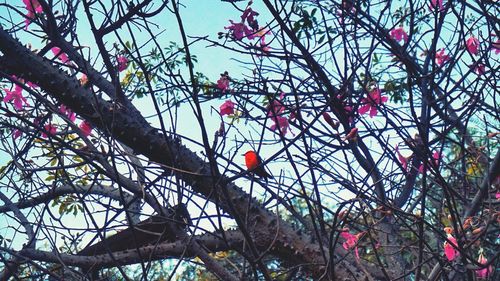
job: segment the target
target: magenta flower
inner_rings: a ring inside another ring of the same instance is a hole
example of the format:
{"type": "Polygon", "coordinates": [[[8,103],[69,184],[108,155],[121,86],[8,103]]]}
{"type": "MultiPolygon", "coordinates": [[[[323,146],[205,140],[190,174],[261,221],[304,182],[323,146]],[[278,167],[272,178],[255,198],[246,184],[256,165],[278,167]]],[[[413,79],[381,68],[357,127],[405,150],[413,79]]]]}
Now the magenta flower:
{"type": "Polygon", "coordinates": [[[275,117],[280,115],[285,111],[285,107],[279,100],[275,99],[268,104],[267,109],[268,111],[267,116],[270,117],[275,117]]]}
{"type": "Polygon", "coordinates": [[[35,14],[37,13],[41,13],[44,11],[43,10],[38,0],[23,0],[24,5],[25,3],[25,8],[27,11],[25,22],[25,29],[27,29],[32,20],[35,18],[35,14]]]}
{"type": "Polygon", "coordinates": [[[447,240],[448,240],[452,243],[448,243],[448,241],[445,241],[443,247],[444,245],[444,252],[446,257],[449,261],[453,261],[458,255],[459,257],[459,253],[456,249],[457,245],[456,237],[455,239],[451,234],[447,234],[447,240]]]}
{"type": "Polygon", "coordinates": [[[119,72],[121,72],[128,68],[128,59],[124,56],[122,55],[117,57],[117,67],[119,72]]]}
{"type": "Polygon", "coordinates": [[[8,89],[4,88],[4,90],[6,93],[6,97],[2,100],[7,103],[8,102],[12,101],[16,110],[21,110],[24,106],[25,105],[29,105],[27,101],[27,99],[22,96],[22,87],[16,84],[14,90],[12,91],[8,89]]]}
{"type": "MultiPolygon", "coordinates": [[[[491,265],[487,267],[484,267],[481,269],[476,270],[476,276],[479,278],[488,278],[488,277],[493,271],[493,269],[491,265]]],[[[488,261],[484,256],[482,252],[479,256],[478,261],[477,259],[478,263],[479,263],[483,265],[487,264],[488,261]]]]}
{"type": "Polygon", "coordinates": [[[284,137],[287,133],[289,129],[289,122],[287,118],[286,117],[278,116],[276,117],[271,119],[275,122],[274,123],[270,128],[271,131],[275,131],[279,129],[280,134],[284,137]]]}
{"type": "Polygon", "coordinates": [[[342,231],[340,234],[340,236],[346,240],[342,245],[345,250],[348,250],[354,248],[355,252],[355,255],[358,260],[360,259],[359,253],[357,245],[359,239],[359,235],[361,234],[354,235],[356,234],[352,234],[347,231],[342,231]]]}
{"type": "Polygon", "coordinates": [[[15,140],[21,136],[22,135],[22,131],[18,129],[17,129],[13,131],[13,135],[12,135],[14,140],[15,140]]]}
{"type": "Polygon", "coordinates": [[[472,36],[466,40],[466,48],[471,54],[476,55],[478,54],[479,48],[479,40],[473,36],[472,36]]]}
{"type": "Polygon", "coordinates": [[[67,107],[63,104],[61,104],[60,108],[59,106],[59,111],[63,114],[67,116],[70,121],[73,122],[76,120],[76,115],[71,109],[67,107]]]}
{"type": "Polygon", "coordinates": [[[438,12],[441,12],[444,8],[443,4],[443,0],[430,0],[429,7],[430,11],[433,12],[437,7],[438,12]]]}
{"type": "Polygon", "coordinates": [[[399,27],[390,31],[390,37],[395,40],[399,42],[399,41],[403,40],[405,43],[408,42],[408,34],[404,31],[403,27],[399,27]]]}
{"type": "Polygon", "coordinates": [[[91,134],[92,130],[92,125],[87,121],[85,120],[80,123],[79,127],[85,137],[87,137],[91,134]]]}
{"type": "Polygon", "coordinates": [[[220,107],[220,113],[222,116],[225,115],[230,115],[234,114],[234,111],[235,103],[234,103],[230,100],[226,100],[220,107]]]}
{"type": "Polygon", "coordinates": [[[59,47],[53,47],[51,50],[56,57],[63,63],[68,65],[72,64],[71,63],[67,55],[68,54],[63,53],[59,47]]]}
{"type": "MultiPolygon", "coordinates": [[[[437,168],[438,166],[439,168],[439,162],[442,156],[440,152],[435,151],[432,156],[433,160],[431,163],[433,165],[437,168]]],[[[422,163],[419,168],[419,173],[424,173],[424,166],[422,163]]]]}
{"type": "Polygon", "coordinates": [[[217,88],[224,92],[229,89],[229,75],[228,77],[227,72],[223,73],[225,74],[221,74],[221,76],[219,80],[217,80],[217,88]]]}
{"type": "Polygon", "coordinates": [[[368,93],[368,97],[361,100],[362,106],[358,109],[358,113],[361,115],[366,114],[368,111],[370,117],[374,117],[377,113],[377,106],[379,106],[386,102],[387,102],[388,98],[384,96],[381,96],[381,92],[379,88],[378,87],[368,93]]]}
{"type": "Polygon", "coordinates": [[[438,66],[441,66],[449,60],[450,60],[450,58],[445,52],[443,48],[438,52],[436,53],[435,60],[438,66]]]}
{"type": "Polygon", "coordinates": [[[45,131],[43,132],[42,133],[42,138],[48,138],[48,136],[52,136],[56,134],[57,129],[56,125],[50,123],[44,126],[45,131]]]}
{"type": "Polygon", "coordinates": [[[243,23],[235,23],[234,21],[230,20],[231,25],[223,28],[231,31],[234,38],[239,41],[246,37],[251,40],[252,39],[254,39],[253,31],[243,23]]]}

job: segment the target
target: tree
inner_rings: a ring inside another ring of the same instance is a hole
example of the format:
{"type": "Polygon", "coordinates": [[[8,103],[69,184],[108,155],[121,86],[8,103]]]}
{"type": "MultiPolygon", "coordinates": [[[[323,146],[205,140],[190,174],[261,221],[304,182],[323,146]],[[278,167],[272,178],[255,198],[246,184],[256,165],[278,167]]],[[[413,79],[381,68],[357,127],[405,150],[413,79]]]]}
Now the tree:
{"type": "Polygon", "coordinates": [[[228,25],[206,36],[193,36],[184,19],[199,3],[179,1],[71,1],[25,0],[0,4],[2,12],[0,34],[0,76],[2,80],[2,150],[7,160],[1,171],[0,210],[3,222],[0,255],[3,264],[0,279],[16,278],[97,279],[116,274],[124,279],[157,279],[164,278],[241,280],[468,280],[498,277],[499,183],[497,73],[500,42],[493,1],[267,1],[258,2],[222,1],[218,5],[238,16],[228,16],[228,25]],[[240,69],[219,69],[220,77],[210,79],[211,71],[197,65],[206,45],[239,60],[240,69]],[[264,179],[245,169],[243,155],[248,149],[258,152],[273,178],[264,179]],[[176,22],[177,42],[165,44],[161,22],[168,18],[176,22]]]}

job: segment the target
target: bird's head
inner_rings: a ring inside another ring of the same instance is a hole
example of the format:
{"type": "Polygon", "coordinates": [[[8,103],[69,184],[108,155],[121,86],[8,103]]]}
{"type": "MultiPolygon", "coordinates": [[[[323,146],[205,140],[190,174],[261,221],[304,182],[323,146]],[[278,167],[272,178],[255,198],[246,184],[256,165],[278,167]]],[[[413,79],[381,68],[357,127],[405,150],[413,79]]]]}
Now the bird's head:
{"type": "Polygon", "coordinates": [[[255,155],[256,153],[252,150],[250,150],[246,152],[242,155],[244,156],[247,157],[245,156],[255,155]]]}

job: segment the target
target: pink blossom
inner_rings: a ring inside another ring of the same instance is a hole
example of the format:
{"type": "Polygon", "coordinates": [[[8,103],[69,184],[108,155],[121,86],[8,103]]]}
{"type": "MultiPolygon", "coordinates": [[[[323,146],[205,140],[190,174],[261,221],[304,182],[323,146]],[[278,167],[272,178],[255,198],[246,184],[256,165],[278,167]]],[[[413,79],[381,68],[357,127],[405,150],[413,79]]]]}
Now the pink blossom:
{"type": "Polygon", "coordinates": [[[222,73],[221,76],[219,80],[217,80],[217,88],[224,92],[229,89],[229,77],[226,71],[223,75],[222,73]]]}
{"type": "Polygon", "coordinates": [[[8,89],[4,88],[4,90],[6,93],[6,97],[2,100],[7,103],[8,102],[13,101],[14,107],[17,111],[22,109],[24,105],[29,105],[27,101],[27,99],[22,96],[22,87],[16,84],[14,90],[12,91],[8,89]]]}
{"type": "Polygon", "coordinates": [[[231,20],[230,21],[231,25],[223,28],[231,31],[234,38],[239,41],[246,37],[251,40],[252,39],[254,39],[253,31],[243,23],[236,23],[231,20]]]}
{"type": "Polygon", "coordinates": [[[59,47],[53,47],[51,50],[56,57],[63,63],[68,65],[71,64],[71,63],[67,55],[63,52],[61,50],[59,47]]]}
{"type": "Polygon", "coordinates": [[[377,106],[379,106],[386,102],[387,102],[388,98],[384,96],[381,96],[381,92],[379,88],[378,87],[368,93],[368,97],[361,100],[361,104],[365,104],[359,108],[358,111],[359,114],[362,115],[368,112],[370,117],[374,117],[377,113],[377,106]]]}
{"type": "Polygon", "coordinates": [[[430,11],[433,12],[437,7],[438,12],[441,12],[444,8],[443,4],[443,0],[430,0],[429,7],[430,11]]]}
{"type": "MultiPolygon", "coordinates": [[[[486,267],[476,270],[476,274],[478,278],[487,278],[493,271],[493,269],[491,265],[487,267],[486,267]]],[[[482,253],[479,256],[478,260],[477,260],[479,264],[484,265],[488,263],[488,261],[484,256],[482,253]]]]}
{"type": "Polygon", "coordinates": [[[42,133],[42,138],[47,138],[49,136],[54,136],[57,130],[57,126],[50,123],[44,126],[45,131],[43,132],[42,133]]]}
{"type": "Polygon", "coordinates": [[[13,131],[13,135],[12,135],[14,140],[15,140],[21,136],[22,135],[22,131],[18,129],[17,129],[13,131]]]}
{"type": "Polygon", "coordinates": [[[67,116],[70,121],[73,122],[76,120],[76,115],[71,109],[67,107],[63,104],[61,104],[60,108],[59,106],[59,111],[63,114],[67,116]]]}
{"type": "MultiPolygon", "coordinates": [[[[439,166],[439,162],[442,156],[440,152],[435,151],[432,156],[433,160],[431,163],[433,165],[437,168],[439,166]]],[[[419,172],[422,173],[424,173],[424,166],[422,163],[419,168],[419,172]]]]}
{"type": "Polygon", "coordinates": [[[359,238],[359,234],[355,235],[356,234],[352,234],[347,231],[344,231],[340,233],[341,237],[345,239],[346,240],[342,245],[345,250],[348,250],[354,248],[355,251],[355,255],[358,260],[360,259],[357,245],[359,238]]]}
{"type": "Polygon", "coordinates": [[[390,31],[390,37],[395,40],[399,42],[399,41],[404,40],[405,43],[408,42],[408,34],[404,31],[403,27],[399,27],[390,31]]]}
{"type": "Polygon", "coordinates": [[[92,125],[87,121],[85,120],[80,123],[79,127],[85,137],[87,137],[91,134],[92,130],[92,125]]]}
{"type": "Polygon", "coordinates": [[[459,253],[455,248],[457,247],[457,243],[456,238],[454,238],[451,234],[447,234],[447,240],[448,240],[452,243],[448,243],[448,241],[445,241],[444,244],[444,251],[445,255],[449,261],[453,261],[458,255],[459,257],[459,253]]]}
{"type": "Polygon", "coordinates": [[[497,200],[500,200],[500,192],[496,192],[495,197],[497,200]]]}
{"type": "Polygon", "coordinates": [[[267,115],[269,117],[273,117],[281,115],[285,110],[285,107],[279,100],[275,99],[270,102],[270,103],[267,107],[268,112],[267,115]]]}
{"type": "Polygon", "coordinates": [[[121,72],[128,68],[128,60],[126,56],[121,55],[117,57],[117,67],[119,72],[121,72]]]}
{"type": "Polygon", "coordinates": [[[234,110],[235,104],[230,100],[226,100],[220,107],[220,113],[222,116],[225,115],[230,115],[234,114],[234,110]]]}
{"type": "Polygon", "coordinates": [[[450,60],[450,58],[445,52],[443,48],[438,52],[436,54],[435,59],[438,66],[441,66],[449,60],[450,60]]]}
{"type": "Polygon", "coordinates": [[[469,52],[474,55],[477,55],[479,50],[479,40],[473,36],[472,36],[466,40],[466,47],[469,52]]]}
{"type": "Polygon", "coordinates": [[[278,116],[274,118],[271,119],[275,122],[274,123],[270,128],[271,131],[275,131],[279,129],[280,134],[284,137],[287,133],[289,128],[289,122],[287,118],[286,117],[278,116]]]}
{"type": "Polygon", "coordinates": [[[44,11],[43,10],[38,0],[23,0],[24,5],[25,3],[25,8],[27,11],[25,22],[25,29],[27,29],[32,20],[35,18],[35,14],[37,13],[41,13],[44,11]]]}

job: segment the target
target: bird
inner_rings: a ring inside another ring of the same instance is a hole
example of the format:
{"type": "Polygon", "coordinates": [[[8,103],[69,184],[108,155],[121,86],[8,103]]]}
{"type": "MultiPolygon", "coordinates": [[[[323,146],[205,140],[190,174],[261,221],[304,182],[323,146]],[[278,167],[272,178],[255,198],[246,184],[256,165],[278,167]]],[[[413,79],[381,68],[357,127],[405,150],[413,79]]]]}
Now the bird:
{"type": "Polygon", "coordinates": [[[249,150],[244,154],[245,158],[245,163],[248,170],[249,171],[267,180],[267,178],[273,178],[273,176],[268,173],[265,169],[266,168],[262,165],[262,161],[261,159],[255,151],[251,150],[249,150]]]}

